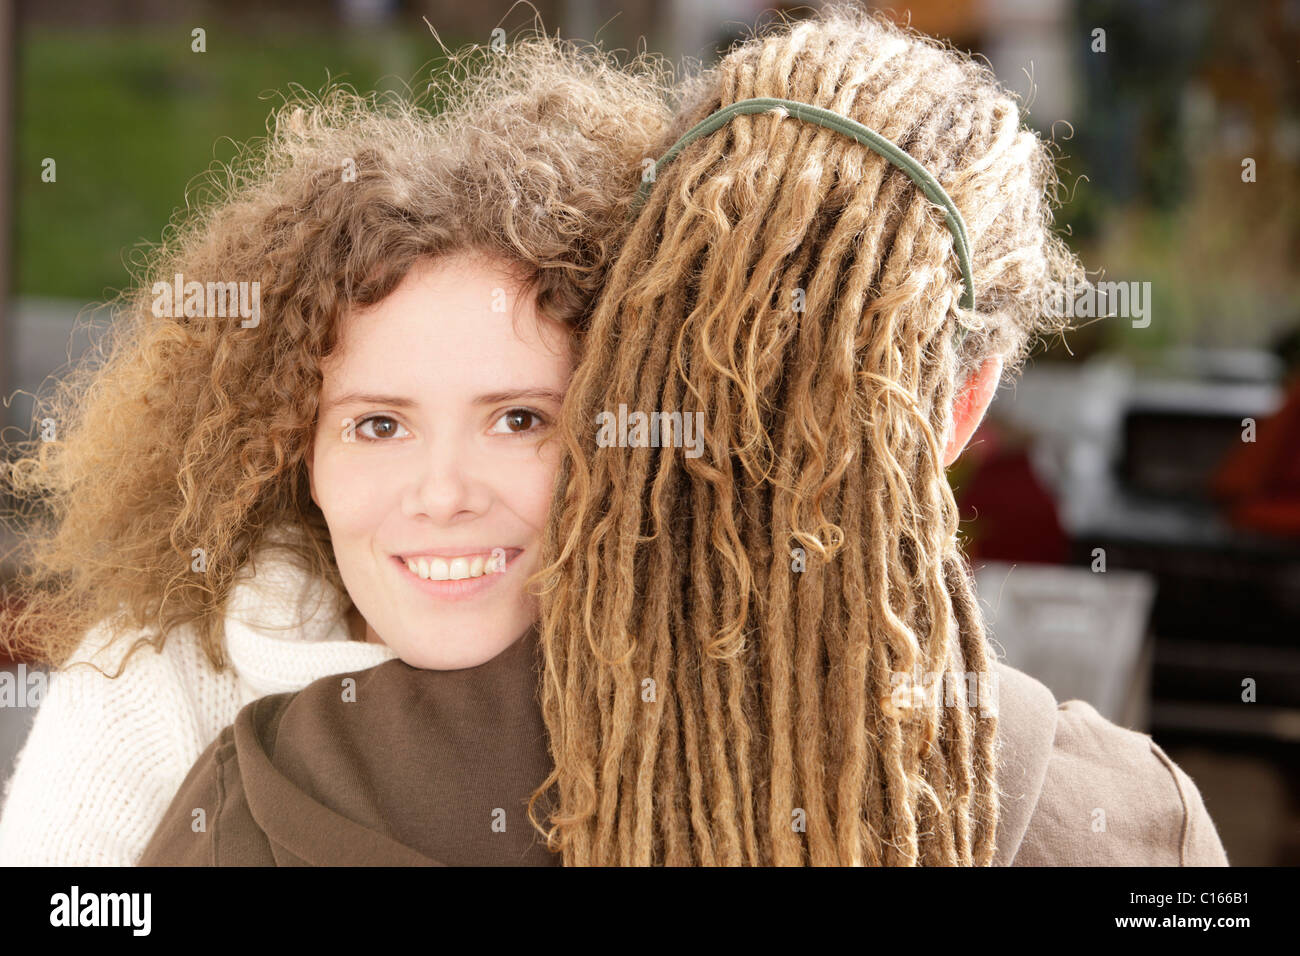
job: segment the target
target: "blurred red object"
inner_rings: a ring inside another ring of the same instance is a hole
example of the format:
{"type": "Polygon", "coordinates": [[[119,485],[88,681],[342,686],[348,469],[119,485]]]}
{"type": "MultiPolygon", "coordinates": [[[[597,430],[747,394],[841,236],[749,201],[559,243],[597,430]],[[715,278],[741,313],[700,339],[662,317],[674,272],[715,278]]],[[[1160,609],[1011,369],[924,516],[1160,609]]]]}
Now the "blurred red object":
{"type": "Polygon", "coordinates": [[[1300,536],[1300,374],[1293,376],[1282,406],[1273,416],[1257,424],[1254,442],[1245,441],[1228,455],[1212,477],[1212,489],[1215,497],[1224,505],[1229,522],[1241,528],[1278,535],[1300,536]]]}
{"type": "Polygon", "coordinates": [[[1028,455],[1028,436],[1018,435],[994,419],[986,419],[948,473],[961,516],[961,532],[966,539],[964,550],[970,561],[987,560],[1064,564],[1069,556],[1069,540],[1061,525],[1054,499],[1035,473],[1028,455]]]}

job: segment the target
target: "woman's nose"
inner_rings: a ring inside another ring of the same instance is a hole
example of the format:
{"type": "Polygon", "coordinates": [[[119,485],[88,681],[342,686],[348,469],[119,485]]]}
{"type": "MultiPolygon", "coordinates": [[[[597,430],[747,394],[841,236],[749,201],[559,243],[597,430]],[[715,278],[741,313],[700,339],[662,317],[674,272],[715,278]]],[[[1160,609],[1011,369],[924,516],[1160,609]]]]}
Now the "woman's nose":
{"type": "Polygon", "coordinates": [[[491,497],[487,482],[480,473],[483,469],[474,459],[472,450],[452,442],[436,443],[421,463],[421,473],[414,478],[414,492],[412,505],[417,513],[421,513],[440,523],[449,523],[462,516],[480,514],[486,509],[491,497]]]}

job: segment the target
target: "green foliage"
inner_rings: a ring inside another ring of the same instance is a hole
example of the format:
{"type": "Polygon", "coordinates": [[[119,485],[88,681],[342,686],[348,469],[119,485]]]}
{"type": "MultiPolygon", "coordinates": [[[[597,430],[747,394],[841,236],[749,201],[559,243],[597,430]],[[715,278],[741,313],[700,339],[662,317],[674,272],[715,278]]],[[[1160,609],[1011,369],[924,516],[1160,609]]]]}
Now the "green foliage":
{"type": "MultiPolygon", "coordinates": [[[[238,143],[265,135],[268,114],[295,83],[315,93],[329,80],[341,80],[360,90],[400,90],[444,61],[434,37],[420,31],[331,33],[296,28],[271,33],[207,22],[205,52],[192,52],[189,27],[101,29],[81,32],[29,30],[20,39],[16,112],[14,294],[69,297],[88,301],[106,299],[129,282],[127,265],[138,242],[157,242],[174,212],[187,204],[186,192],[213,163],[230,161],[238,143]],[[57,162],[57,182],[41,182],[42,160],[49,156],[57,162]]],[[[444,37],[451,50],[461,44],[444,37]]]]}

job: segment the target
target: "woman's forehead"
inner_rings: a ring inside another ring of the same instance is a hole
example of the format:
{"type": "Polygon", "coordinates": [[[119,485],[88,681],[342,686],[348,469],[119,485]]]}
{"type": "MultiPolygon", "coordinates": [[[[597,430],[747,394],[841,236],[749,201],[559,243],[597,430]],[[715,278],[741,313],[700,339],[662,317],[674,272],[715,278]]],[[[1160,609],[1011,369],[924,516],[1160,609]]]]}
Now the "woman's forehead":
{"type": "Polygon", "coordinates": [[[573,360],[568,335],[561,326],[539,314],[533,293],[512,279],[505,265],[479,256],[460,256],[421,261],[386,299],[347,316],[340,331],[340,345],[325,364],[327,400],[352,389],[374,390],[399,383],[433,392],[440,385],[472,387],[505,381],[510,388],[552,388],[566,380],[573,360]]]}

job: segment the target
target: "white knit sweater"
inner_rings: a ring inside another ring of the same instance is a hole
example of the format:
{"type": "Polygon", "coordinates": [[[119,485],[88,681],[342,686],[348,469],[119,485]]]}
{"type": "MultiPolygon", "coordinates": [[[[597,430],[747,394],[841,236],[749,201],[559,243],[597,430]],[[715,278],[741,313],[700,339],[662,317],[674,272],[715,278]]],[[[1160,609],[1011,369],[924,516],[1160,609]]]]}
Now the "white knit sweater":
{"type": "MultiPolygon", "coordinates": [[[[244,705],[263,695],[297,690],[322,677],[370,668],[398,656],[388,646],[351,640],[346,620],[347,599],[324,581],[307,575],[265,550],[257,555],[255,574],[245,567],[228,603],[225,616],[226,646],[233,672],[215,673],[190,627],[173,632],[160,653],[146,647],[136,653],[116,680],[86,666],[70,666],[54,672],[6,791],[0,819],[0,865],[135,865],[192,764],[244,705]]],[[[103,624],[88,633],[73,661],[91,661],[111,675],[140,631],[130,632],[109,645],[103,624]]]]}

